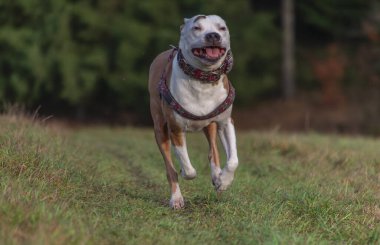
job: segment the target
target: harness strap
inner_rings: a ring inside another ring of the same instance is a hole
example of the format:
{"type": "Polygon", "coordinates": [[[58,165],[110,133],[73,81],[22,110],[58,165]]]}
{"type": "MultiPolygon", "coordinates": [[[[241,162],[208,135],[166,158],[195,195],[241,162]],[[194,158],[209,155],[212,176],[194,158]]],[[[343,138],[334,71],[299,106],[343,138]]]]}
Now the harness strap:
{"type": "Polygon", "coordinates": [[[232,85],[228,79],[228,94],[225,100],[216,108],[211,112],[205,115],[201,116],[195,115],[189,112],[178,103],[175,99],[171,93],[166,83],[167,79],[167,71],[171,69],[172,65],[172,61],[174,57],[176,52],[178,51],[177,48],[173,47],[172,51],[168,59],[168,64],[163,71],[160,79],[158,88],[159,90],[160,97],[164,99],[169,106],[180,115],[188,119],[195,120],[206,120],[214,117],[222,113],[228,109],[233,103],[235,98],[235,90],[232,85]]]}

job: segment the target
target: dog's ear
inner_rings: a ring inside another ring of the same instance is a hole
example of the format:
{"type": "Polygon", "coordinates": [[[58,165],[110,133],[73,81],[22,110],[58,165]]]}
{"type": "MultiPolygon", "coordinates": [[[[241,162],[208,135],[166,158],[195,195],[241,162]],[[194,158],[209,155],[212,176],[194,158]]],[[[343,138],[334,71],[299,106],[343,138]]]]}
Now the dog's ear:
{"type": "Polygon", "coordinates": [[[182,29],[183,29],[185,25],[189,20],[188,18],[184,18],[184,25],[183,23],[180,27],[180,31],[182,31],[182,29]]]}

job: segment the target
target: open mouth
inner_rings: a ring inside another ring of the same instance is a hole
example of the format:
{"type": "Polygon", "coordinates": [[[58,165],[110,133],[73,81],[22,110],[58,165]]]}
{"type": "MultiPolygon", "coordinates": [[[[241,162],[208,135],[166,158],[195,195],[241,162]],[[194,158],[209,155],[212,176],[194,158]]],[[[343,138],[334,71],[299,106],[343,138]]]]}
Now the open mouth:
{"type": "Polygon", "coordinates": [[[219,59],[225,54],[226,50],[226,48],[224,48],[216,46],[206,46],[208,47],[196,48],[192,49],[192,52],[194,56],[204,59],[212,61],[215,61],[219,59]]]}

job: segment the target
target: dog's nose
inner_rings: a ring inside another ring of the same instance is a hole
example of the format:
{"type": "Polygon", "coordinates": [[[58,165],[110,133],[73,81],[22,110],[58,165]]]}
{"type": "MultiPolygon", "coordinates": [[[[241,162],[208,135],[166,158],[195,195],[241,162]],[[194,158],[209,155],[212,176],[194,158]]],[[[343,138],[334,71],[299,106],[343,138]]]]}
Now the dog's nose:
{"type": "Polygon", "coordinates": [[[218,33],[214,32],[212,32],[207,34],[206,34],[205,38],[207,42],[219,42],[221,38],[221,37],[218,33]]]}

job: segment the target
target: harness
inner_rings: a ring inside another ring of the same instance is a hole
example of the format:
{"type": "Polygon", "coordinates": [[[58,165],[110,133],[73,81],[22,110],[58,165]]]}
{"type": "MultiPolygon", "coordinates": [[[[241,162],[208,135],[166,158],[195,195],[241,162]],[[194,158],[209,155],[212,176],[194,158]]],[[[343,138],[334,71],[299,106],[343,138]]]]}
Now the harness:
{"type": "MultiPolygon", "coordinates": [[[[178,103],[175,99],[171,93],[167,84],[166,69],[164,69],[161,76],[158,87],[159,91],[160,97],[164,99],[171,109],[175,111],[180,115],[185,118],[198,121],[201,120],[206,120],[214,117],[222,113],[228,109],[233,103],[235,98],[235,90],[232,85],[228,79],[228,94],[225,100],[211,112],[205,115],[201,116],[195,115],[189,112],[178,103]]],[[[217,69],[219,71],[223,71],[223,73],[207,72],[191,67],[189,67],[190,65],[186,63],[187,67],[191,69],[192,73],[201,74],[202,79],[196,77],[196,76],[188,74],[184,71],[188,75],[192,76],[195,78],[204,82],[214,82],[219,80],[221,75],[231,70],[232,66],[232,55],[227,54],[226,59],[223,63],[222,66],[217,69]]],[[[178,53],[177,57],[180,64],[185,59],[181,59],[182,54],[181,51],[174,47],[168,59],[169,68],[171,68],[171,63],[177,51],[178,53]]]]}

